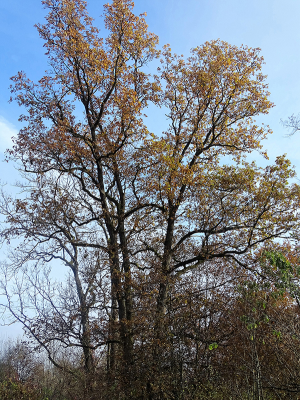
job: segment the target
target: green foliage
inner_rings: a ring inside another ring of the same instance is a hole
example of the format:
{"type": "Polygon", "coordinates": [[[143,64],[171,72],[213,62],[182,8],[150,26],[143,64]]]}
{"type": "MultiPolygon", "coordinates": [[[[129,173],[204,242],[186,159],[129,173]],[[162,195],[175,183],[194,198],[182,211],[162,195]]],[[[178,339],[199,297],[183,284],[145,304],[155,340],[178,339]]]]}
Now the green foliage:
{"type": "Polygon", "coordinates": [[[23,383],[17,380],[8,379],[0,383],[0,399],[3,400],[49,400],[45,397],[40,397],[39,391],[36,387],[29,383],[23,383]]]}
{"type": "Polygon", "coordinates": [[[209,346],[209,350],[213,350],[218,348],[218,344],[214,342],[215,343],[211,343],[209,346]]]}
{"type": "Polygon", "coordinates": [[[262,263],[263,270],[271,280],[273,280],[275,287],[277,290],[276,294],[282,296],[287,291],[291,296],[293,298],[298,301],[300,297],[300,288],[299,284],[300,280],[300,265],[292,265],[292,263],[286,259],[284,255],[277,251],[269,251],[264,253],[264,259],[262,263]]]}

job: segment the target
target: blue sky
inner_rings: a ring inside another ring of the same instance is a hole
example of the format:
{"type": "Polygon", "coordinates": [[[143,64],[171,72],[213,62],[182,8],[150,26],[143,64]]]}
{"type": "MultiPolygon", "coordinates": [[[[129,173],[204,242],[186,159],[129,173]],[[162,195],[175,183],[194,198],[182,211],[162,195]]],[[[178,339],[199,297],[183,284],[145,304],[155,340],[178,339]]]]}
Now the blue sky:
{"type": "MultiPolygon", "coordinates": [[[[160,45],[169,43],[173,51],[188,56],[190,48],[200,45],[206,41],[219,38],[237,46],[243,44],[253,47],[260,47],[266,62],[264,73],[268,75],[269,88],[271,93],[271,99],[276,105],[269,114],[259,120],[270,125],[274,133],[265,144],[272,162],[276,156],[285,152],[300,171],[300,155],[298,151],[298,143],[300,136],[289,138],[283,137],[287,132],[280,123],[280,119],[285,119],[291,114],[300,112],[300,81],[299,77],[300,55],[300,31],[298,27],[300,14],[300,0],[252,0],[251,2],[242,0],[136,0],[136,13],[146,12],[149,29],[160,36],[160,45]]],[[[1,43],[0,62],[0,153],[11,144],[10,138],[22,125],[17,121],[21,110],[16,104],[8,104],[10,93],[8,88],[10,84],[9,78],[20,70],[24,70],[31,79],[36,80],[42,76],[47,66],[47,60],[44,54],[43,43],[33,25],[38,22],[43,22],[45,13],[40,0],[10,0],[10,2],[0,2],[0,39],[1,43]]],[[[88,0],[88,9],[99,27],[103,27],[101,18],[103,1],[88,0]]],[[[5,178],[8,182],[16,177],[15,173],[11,176],[11,168],[1,163],[1,176],[6,171],[5,178]]],[[[160,125],[150,120],[149,127],[159,133],[160,125]]]]}
{"type": "MultiPolygon", "coordinates": [[[[258,120],[269,125],[274,133],[264,144],[273,163],[276,156],[287,153],[300,177],[300,154],[299,149],[300,133],[290,138],[285,137],[287,131],[280,123],[280,119],[285,119],[291,114],[300,112],[300,81],[299,77],[300,57],[300,32],[299,28],[300,6],[299,0],[157,0],[136,0],[136,13],[147,12],[149,30],[159,35],[161,45],[169,43],[174,52],[188,56],[190,48],[200,45],[206,41],[219,38],[237,46],[244,44],[250,47],[260,47],[266,63],[263,73],[267,74],[271,99],[276,105],[267,116],[258,120]]],[[[45,13],[40,0],[12,0],[8,2],[0,1],[0,89],[0,159],[3,159],[3,151],[11,145],[11,138],[22,126],[18,120],[19,114],[23,111],[14,103],[8,103],[10,95],[9,88],[10,82],[9,78],[20,70],[25,71],[31,80],[38,80],[47,68],[47,59],[44,55],[43,43],[34,27],[34,23],[43,22],[45,13]]],[[[103,10],[102,6],[105,2],[97,0],[88,0],[88,9],[99,27],[104,29],[101,17],[103,10]]],[[[12,165],[0,162],[0,180],[12,184],[18,176],[12,165]]],[[[149,120],[149,128],[157,133],[163,129],[161,119],[149,120]]]]}

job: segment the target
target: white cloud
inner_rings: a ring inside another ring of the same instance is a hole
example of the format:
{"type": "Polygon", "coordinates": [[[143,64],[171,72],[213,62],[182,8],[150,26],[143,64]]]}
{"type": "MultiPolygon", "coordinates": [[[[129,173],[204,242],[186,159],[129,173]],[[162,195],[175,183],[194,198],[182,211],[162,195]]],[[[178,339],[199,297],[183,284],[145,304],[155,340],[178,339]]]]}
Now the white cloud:
{"type": "Polygon", "coordinates": [[[13,143],[11,138],[14,136],[17,136],[18,132],[17,128],[3,117],[1,115],[0,118],[0,152],[4,152],[7,149],[12,147],[13,143]]]}

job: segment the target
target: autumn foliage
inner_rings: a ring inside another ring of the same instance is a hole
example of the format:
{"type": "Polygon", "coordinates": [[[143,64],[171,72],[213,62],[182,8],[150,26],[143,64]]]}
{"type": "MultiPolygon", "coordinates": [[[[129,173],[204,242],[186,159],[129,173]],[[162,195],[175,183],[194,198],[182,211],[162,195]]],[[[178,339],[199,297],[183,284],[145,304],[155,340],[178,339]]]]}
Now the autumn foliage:
{"type": "Polygon", "coordinates": [[[131,0],[116,0],[104,6],[104,19],[108,35],[104,40],[88,15],[85,2],[78,0],[44,0],[48,13],[45,25],[37,25],[49,61],[49,70],[36,84],[20,72],[12,78],[12,96],[27,112],[19,118],[25,123],[6,158],[17,161],[24,179],[23,194],[15,199],[3,194],[1,211],[7,218],[1,233],[4,242],[22,238],[3,271],[2,288],[7,298],[6,306],[15,319],[23,323],[27,335],[43,350],[62,374],[68,374],[78,383],[78,395],[85,399],[143,399],[268,398],[265,393],[293,394],[300,392],[296,374],[286,374],[277,381],[273,376],[289,359],[294,369],[299,349],[299,338],[291,339],[291,331],[299,312],[287,285],[274,298],[281,275],[276,274],[264,258],[265,250],[278,248],[281,238],[289,238],[298,227],[299,187],[290,183],[295,174],[285,156],[277,157],[275,164],[262,168],[247,160],[248,154],[254,151],[267,158],[260,142],[270,133],[269,127],[255,125],[255,116],[268,113],[271,107],[265,76],[261,72],[263,61],[259,49],[233,46],[220,40],[208,42],[191,50],[191,55],[186,59],[173,53],[168,45],[158,50],[158,36],[148,32],[145,15],[135,16],[131,0]],[[158,107],[168,120],[168,130],[148,131],[146,114],[149,105],[158,107]],[[50,266],[58,263],[68,271],[68,275],[52,276],[50,266]],[[160,59],[160,68],[151,76],[145,66],[155,58],[160,59]],[[269,325],[272,319],[288,329],[276,336],[282,329],[269,325]],[[287,341],[278,343],[280,334],[287,341]]]}

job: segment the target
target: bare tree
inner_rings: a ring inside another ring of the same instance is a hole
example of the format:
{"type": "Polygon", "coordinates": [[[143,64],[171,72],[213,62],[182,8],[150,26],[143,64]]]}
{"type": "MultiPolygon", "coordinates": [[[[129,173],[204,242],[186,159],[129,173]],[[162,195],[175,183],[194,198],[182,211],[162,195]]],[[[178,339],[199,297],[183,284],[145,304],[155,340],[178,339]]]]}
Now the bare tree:
{"type": "Polygon", "coordinates": [[[281,120],[282,123],[285,128],[290,129],[290,134],[289,132],[288,136],[292,136],[293,135],[298,131],[300,130],[300,114],[296,115],[292,114],[294,115],[290,116],[287,120],[281,120]]]}
{"type": "Polygon", "coordinates": [[[3,304],[37,341],[48,353],[49,357],[57,366],[59,365],[51,351],[54,342],[59,342],[66,347],[81,347],[84,354],[84,364],[87,371],[92,372],[96,366],[93,353],[98,347],[107,345],[110,340],[106,325],[109,319],[113,317],[111,302],[111,295],[108,282],[109,278],[108,263],[104,247],[101,243],[101,231],[93,225],[97,221],[84,197],[79,198],[71,179],[62,182],[58,179],[44,177],[35,187],[31,186],[30,197],[13,203],[11,198],[3,195],[1,207],[2,214],[6,216],[10,227],[2,231],[2,238],[9,240],[14,237],[24,236],[25,240],[17,246],[11,254],[9,262],[2,265],[2,293],[6,296],[7,304],[3,304]],[[66,283],[63,276],[57,277],[60,282],[55,282],[51,273],[51,263],[67,267],[69,271],[66,283]],[[96,322],[103,321],[101,326],[96,322]],[[28,314],[26,310],[32,310],[28,314]]]}

